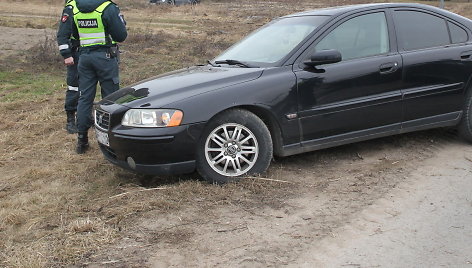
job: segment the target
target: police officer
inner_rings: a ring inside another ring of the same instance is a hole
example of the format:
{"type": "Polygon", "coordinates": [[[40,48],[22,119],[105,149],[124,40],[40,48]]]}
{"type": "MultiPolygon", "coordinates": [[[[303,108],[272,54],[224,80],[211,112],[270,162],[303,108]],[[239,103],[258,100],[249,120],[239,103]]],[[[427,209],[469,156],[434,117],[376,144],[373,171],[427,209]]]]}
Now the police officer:
{"type": "Polygon", "coordinates": [[[80,43],[80,57],[78,66],[79,80],[79,91],[80,95],[77,110],[77,117],[78,139],[76,151],[79,154],[85,153],[89,147],[88,142],[88,130],[92,125],[93,121],[91,115],[92,107],[96,92],[97,83],[100,82],[101,92],[101,96],[105,97],[119,89],[118,51],[116,43],[126,40],[127,34],[124,20],[117,5],[110,1],[104,0],[76,0],[77,10],[73,15],[74,23],[74,30],[78,35],[80,43]]]}
{"type": "Polygon", "coordinates": [[[57,33],[57,40],[60,52],[64,59],[64,62],[67,67],[67,91],[66,89],[65,103],[64,107],[67,115],[67,122],[65,128],[69,134],[77,133],[76,118],[75,114],[76,114],[78,100],[79,96],[78,87],[78,69],[77,71],[78,53],[79,41],[73,37],[72,32],[73,21],[72,16],[76,7],[75,0],[66,0],[65,5],[59,25],[57,33]]]}

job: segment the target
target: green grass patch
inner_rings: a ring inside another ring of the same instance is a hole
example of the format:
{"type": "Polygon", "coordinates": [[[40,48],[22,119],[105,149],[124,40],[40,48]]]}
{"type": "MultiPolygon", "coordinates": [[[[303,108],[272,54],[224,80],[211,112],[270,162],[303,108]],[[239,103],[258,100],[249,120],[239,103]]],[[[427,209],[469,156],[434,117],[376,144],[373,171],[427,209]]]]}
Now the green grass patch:
{"type": "Polygon", "coordinates": [[[64,87],[65,81],[65,75],[60,75],[62,76],[52,74],[42,73],[16,72],[0,71],[0,81],[3,81],[0,85],[0,102],[8,102],[31,98],[31,99],[43,96],[47,96],[51,95],[56,91],[64,87]]]}

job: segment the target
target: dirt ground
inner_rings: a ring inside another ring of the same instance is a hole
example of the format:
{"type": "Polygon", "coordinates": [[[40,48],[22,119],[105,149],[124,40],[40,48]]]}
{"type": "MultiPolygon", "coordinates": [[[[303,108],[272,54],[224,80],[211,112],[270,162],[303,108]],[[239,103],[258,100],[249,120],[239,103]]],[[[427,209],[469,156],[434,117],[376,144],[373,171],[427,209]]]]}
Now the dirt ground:
{"type": "Polygon", "coordinates": [[[289,266],[294,267],[450,267],[472,267],[472,226],[468,223],[472,222],[472,163],[471,159],[472,147],[465,147],[459,142],[451,142],[439,149],[434,156],[418,165],[414,171],[409,174],[409,178],[399,184],[384,196],[368,206],[341,227],[333,231],[333,235],[311,244],[312,247],[289,266]]]}
{"type": "Polygon", "coordinates": [[[472,215],[472,147],[457,140],[454,133],[442,130],[382,139],[278,160],[271,166],[267,178],[285,180],[276,186],[283,187],[284,192],[268,205],[262,206],[239,203],[230,203],[208,211],[203,211],[194,205],[178,213],[157,215],[151,211],[142,216],[118,243],[94,255],[89,264],[93,267],[102,267],[109,263],[124,267],[137,267],[143,265],[153,267],[347,267],[463,267],[471,264],[471,230],[469,225],[472,215]],[[389,217],[384,223],[382,217],[389,217]]]}
{"type": "MultiPolygon", "coordinates": [[[[69,152],[74,143],[74,137],[66,136],[61,123],[35,125],[23,123],[23,115],[29,107],[28,102],[0,103],[0,112],[10,115],[12,119],[2,119],[0,127],[0,175],[0,229],[5,246],[0,241],[0,267],[205,267],[471,267],[472,173],[472,146],[461,141],[454,129],[442,129],[396,136],[343,146],[274,160],[266,175],[225,186],[209,185],[200,181],[196,174],[178,177],[154,177],[138,176],[121,170],[105,162],[92,141],[92,151],[84,158],[69,152]],[[22,199],[30,193],[38,197],[31,202],[41,213],[30,219],[27,207],[31,203],[22,199]],[[36,190],[38,183],[51,190],[36,190]],[[45,133],[50,133],[41,141],[34,141],[45,133]],[[14,232],[21,232],[22,236],[12,238],[14,232]],[[19,212],[6,212],[13,208],[19,212]]],[[[0,26],[0,59],[32,47],[35,42],[24,42],[25,34],[36,40],[51,38],[52,30],[0,26]]],[[[40,101],[41,107],[32,108],[42,120],[59,121],[62,98],[60,91],[47,100],[40,101]]],[[[189,16],[204,16],[205,12],[194,9],[189,16]]]]}
{"type": "Polygon", "coordinates": [[[0,30],[1,34],[2,42],[0,42],[0,57],[5,57],[5,56],[14,54],[18,52],[18,50],[25,50],[32,47],[33,45],[37,44],[38,40],[49,38],[55,38],[52,31],[48,29],[41,30],[28,28],[16,28],[6,27],[0,26],[0,30]],[[24,42],[19,42],[19,33],[21,33],[21,39],[24,39],[24,42]]]}

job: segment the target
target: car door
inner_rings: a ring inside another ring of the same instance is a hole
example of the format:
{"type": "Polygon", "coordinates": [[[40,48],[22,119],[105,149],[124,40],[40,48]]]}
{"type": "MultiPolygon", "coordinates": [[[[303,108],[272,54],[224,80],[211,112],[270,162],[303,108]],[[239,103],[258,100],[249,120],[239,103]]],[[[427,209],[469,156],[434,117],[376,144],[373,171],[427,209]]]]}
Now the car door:
{"type": "Polygon", "coordinates": [[[452,120],[458,120],[462,109],[465,87],[470,75],[470,69],[472,50],[472,45],[466,43],[469,35],[462,25],[439,14],[417,9],[398,8],[393,10],[393,14],[399,49],[403,61],[404,93],[404,121],[402,129],[406,131],[422,126],[426,126],[452,120]]]}
{"type": "Polygon", "coordinates": [[[396,51],[396,44],[392,40],[393,29],[389,27],[390,19],[384,9],[352,15],[340,20],[318,39],[299,59],[300,63],[294,70],[297,78],[299,110],[299,119],[302,136],[302,145],[309,147],[313,146],[318,147],[335,142],[344,143],[355,140],[359,140],[379,134],[392,134],[399,131],[401,123],[401,102],[402,64],[401,56],[396,51]],[[327,49],[335,49],[339,51],[343,58],[341,62],[323,65],[313,68],[303,64],[314,52],[327,49]]]}

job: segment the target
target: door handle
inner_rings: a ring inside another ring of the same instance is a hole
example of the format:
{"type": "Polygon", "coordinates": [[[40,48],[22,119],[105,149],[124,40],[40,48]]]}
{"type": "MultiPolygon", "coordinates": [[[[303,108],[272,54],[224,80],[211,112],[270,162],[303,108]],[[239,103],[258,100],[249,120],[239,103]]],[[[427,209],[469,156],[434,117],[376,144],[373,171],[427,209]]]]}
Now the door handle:
{"type": "Polygon", "coordinates": [[[398,63],[396,62],[389,62],[391,63],[387,63],[380,65],[379,70],[380,74],[387,74],[395,72],[398,68],[398,63]]]}
{"type": "Polygon", "coordinates": [[[468,61],[472,59],[472,51],[468,51],[466,52],[462,52],[460,56],[460,59],[463,61],[468,61]]]}

